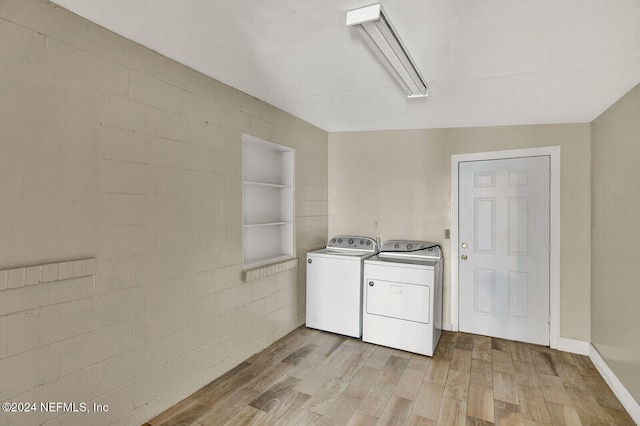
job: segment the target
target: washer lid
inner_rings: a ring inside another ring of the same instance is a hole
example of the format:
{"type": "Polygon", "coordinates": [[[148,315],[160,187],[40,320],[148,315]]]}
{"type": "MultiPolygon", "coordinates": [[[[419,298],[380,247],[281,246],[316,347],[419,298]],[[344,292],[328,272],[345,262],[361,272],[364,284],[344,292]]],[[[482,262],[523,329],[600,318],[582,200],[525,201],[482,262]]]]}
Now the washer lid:
{"type": "Polygon", "coordinates": [[[326,250],[333,252],[347,253],[352,252],[367,253],[374,254],[378,252],[378,243],[372,238],[360,236],[339,235],[334,237],[329,240],[326,246],[326,250]]]}
{"type": "Polygon", "coordinates": [[[390,240],[383,244],[377,256],[382,260],[387,260],[401,262],[404,260],[419,260],[417,261],[433,260],[438,261],[442,259],[442,254],[441,249],[438,244],[424,241],[398,240],[390,240]]]}

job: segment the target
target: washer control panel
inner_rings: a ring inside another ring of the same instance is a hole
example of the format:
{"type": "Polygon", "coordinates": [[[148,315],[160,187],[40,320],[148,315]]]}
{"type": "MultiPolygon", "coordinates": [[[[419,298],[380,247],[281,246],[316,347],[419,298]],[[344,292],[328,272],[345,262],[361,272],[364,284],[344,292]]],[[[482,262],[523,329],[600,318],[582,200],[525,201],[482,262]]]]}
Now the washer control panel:
{"type": "Polygon", "coordinates": [[[377,241],[372,238],[360,236],[349,236],[341,235],[333,237],[329,240],[326,246],[327,249],[336,250],[352,250],[365,251],[375,253],[378,251],[377,241]]]}

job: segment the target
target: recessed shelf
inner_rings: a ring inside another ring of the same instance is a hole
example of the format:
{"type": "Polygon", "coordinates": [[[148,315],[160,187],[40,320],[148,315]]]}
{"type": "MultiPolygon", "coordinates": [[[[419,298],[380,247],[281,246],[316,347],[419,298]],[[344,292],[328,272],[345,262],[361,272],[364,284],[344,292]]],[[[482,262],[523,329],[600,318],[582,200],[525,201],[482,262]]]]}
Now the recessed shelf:
{"type": "Polygon", "coordinates": [[[293,257],[294,250],[293,235],[293,190],[294,152],[291,148],[264,141],[249,135],[243,135],[243,266],[250,268],[257,265],[293,257]]]}

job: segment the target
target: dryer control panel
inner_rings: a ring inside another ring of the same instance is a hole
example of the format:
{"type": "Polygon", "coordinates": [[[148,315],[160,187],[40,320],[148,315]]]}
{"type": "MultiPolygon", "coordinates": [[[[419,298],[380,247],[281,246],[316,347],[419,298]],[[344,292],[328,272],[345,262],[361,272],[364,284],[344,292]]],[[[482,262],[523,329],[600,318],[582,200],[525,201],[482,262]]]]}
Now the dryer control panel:
{"type": "Polygon", "coordinates": [[[405,259],[424,260],[422,261],[431,260],[438,261],[442,259],[442,254],[441,249],[438,244],[424,241],[390,240],[383,244],[379,253],[378,257],[382,259],[396,259],[400,260],[405,259]]]}

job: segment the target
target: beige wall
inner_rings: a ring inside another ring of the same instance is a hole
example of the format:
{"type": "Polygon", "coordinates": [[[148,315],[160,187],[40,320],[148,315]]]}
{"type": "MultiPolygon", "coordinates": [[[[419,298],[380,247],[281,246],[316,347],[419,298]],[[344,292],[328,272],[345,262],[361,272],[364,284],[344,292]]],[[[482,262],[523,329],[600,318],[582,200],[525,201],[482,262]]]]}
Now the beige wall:
{"type": "Polygon", "coordinates": [[[590,342],[590,128],[588,124],[552,125],[420,130],[333,133],[329,135],[329,234],[353,233],[379,237],[383,240],[395,238],[407,238],[433,241],[441,244],[445,254],[444,301],[444,323],[450,323],[450,286],[449,265],[450,241],[444,239],[444,230],[450,228],[451,182],[450,157],[456,154],[559,145],[561,149],[562,186],[561,213],[561,313],[560,336],[590,342]]]}
{"type": "Polygon", "coordinates": [[[640,169],[637,162],[640,157],[640,85],[633,89],[592,123],[592,185],[593,189],[592,220],[592,340],[595,347],[619,379],[636,400],[640,402],[640,340],[638,336],[640,288],[637,273],[634,268],[637,261],[637,243],[640,239],[640,227],[638,223],[640,207],[640,169]]]}
{"type": "MultiPolygon", "coordinates": [[[[59,424],[141,424],[304,322],[304,262],[296,269],[251,282],[241,281],[242,247],[241,208],[242,132],[296,148],[296,248],[299,256],[325,243],[327,235],[327,133],[289,115],[115,35],[48,3],[35,0],[2,0],[0,10],[0,279],[0,400],[90,402],[110,405],[108,414],[83,415],[33,414],[28,422],[59,424]],[[77,264],[83,275],[76,278],[68,260],[94,258],[77,264]]],[[[25,424],[26,416],[0,413],[0,424],[25,424]]]]}

